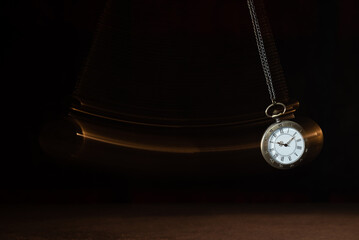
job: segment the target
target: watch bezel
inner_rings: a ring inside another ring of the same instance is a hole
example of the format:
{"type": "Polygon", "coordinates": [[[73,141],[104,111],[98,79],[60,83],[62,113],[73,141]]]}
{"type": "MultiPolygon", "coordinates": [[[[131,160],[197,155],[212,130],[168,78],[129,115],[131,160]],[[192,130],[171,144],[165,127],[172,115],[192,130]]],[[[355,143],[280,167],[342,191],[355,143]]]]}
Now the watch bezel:
{"type": "Polygon", "coordinates": [[[308,139],[306,136],[304,128],[302,126],[295,122],[287,120],[286,120],[274,123],[267,128],[262,137],[261,144],[261,151],[263,156],[267,163],[274,167],[278,169],[289,169],[297,166],[301,164],[305,158],[307,154],[308,150],[308,139]],[[299,132],[300,132],[304,140],[304,151],[300,158],[296,161],[290,164],[285,164],[281,163],[274,159],[273,159],[268,150],[268,148],[269,138],[272,133],[278,129],[285,127],[290,127],[295,129],[299,132]]]}

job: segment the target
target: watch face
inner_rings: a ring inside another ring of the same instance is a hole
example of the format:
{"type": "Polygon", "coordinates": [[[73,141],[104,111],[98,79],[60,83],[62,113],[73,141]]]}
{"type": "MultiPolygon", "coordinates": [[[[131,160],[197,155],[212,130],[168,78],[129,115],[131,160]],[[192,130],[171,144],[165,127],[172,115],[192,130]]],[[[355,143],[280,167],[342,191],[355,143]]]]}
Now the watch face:
{"type": "Polygon", "coordinates": [[[306,144],[302,134],[302,129],[299,124],[289,121],[285,121],[273,124],[268,128],[263,137],[261,146],[263,155],[266,160],[273,166],[279,168],[286,168],[295,166],[302,158],[306,150],[306,144]]]}

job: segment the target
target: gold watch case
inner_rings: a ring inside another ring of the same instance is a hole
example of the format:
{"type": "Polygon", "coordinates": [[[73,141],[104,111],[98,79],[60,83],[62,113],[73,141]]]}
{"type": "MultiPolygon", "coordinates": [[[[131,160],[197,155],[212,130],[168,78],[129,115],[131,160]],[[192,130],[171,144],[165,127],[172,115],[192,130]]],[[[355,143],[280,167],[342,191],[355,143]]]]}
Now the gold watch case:
{"type": "Polygon", "coordinates": [[[289,120],[284,120],[282,121],[278,120],[274,123],[269,126],[264,133],[261,142],[261,151],[264,158],[269,165],[278,169],[290,169],[302,164],[308,162],[314,158],[320,153],[323,143],[323,134],[321,128],[313,121],[309,119],[299,119],[295,121],[289,120]],[[268,150],[268,146],[269,138],[273,132],[280,128],[284,128],[288,127],[293,128],[300,132],[303,137],[305,145],[305,149],[301,157],[296,161],[290,164],[283,164],[272,158],[268,150]]]}

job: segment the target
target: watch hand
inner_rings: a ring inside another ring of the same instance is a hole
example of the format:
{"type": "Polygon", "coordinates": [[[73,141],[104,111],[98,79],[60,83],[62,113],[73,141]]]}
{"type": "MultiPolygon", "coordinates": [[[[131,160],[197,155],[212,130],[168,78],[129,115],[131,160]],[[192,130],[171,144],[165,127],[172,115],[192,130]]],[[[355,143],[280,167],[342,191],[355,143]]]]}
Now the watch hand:
{"type": "Polygon", "coordinates": [[[293,137],[284,145],[287,145],[288,147],[289,143],[296,137],[293,137]]]}

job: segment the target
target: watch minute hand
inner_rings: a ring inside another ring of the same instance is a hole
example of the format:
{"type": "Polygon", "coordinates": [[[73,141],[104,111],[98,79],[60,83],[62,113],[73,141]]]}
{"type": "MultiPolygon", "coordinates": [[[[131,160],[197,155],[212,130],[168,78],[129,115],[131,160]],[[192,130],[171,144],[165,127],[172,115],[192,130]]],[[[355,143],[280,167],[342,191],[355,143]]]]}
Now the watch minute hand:
{"type": "Polygon", "coordinates": [[[295,137],[293,137],[284,145],[288,145],[295,137]]]}

